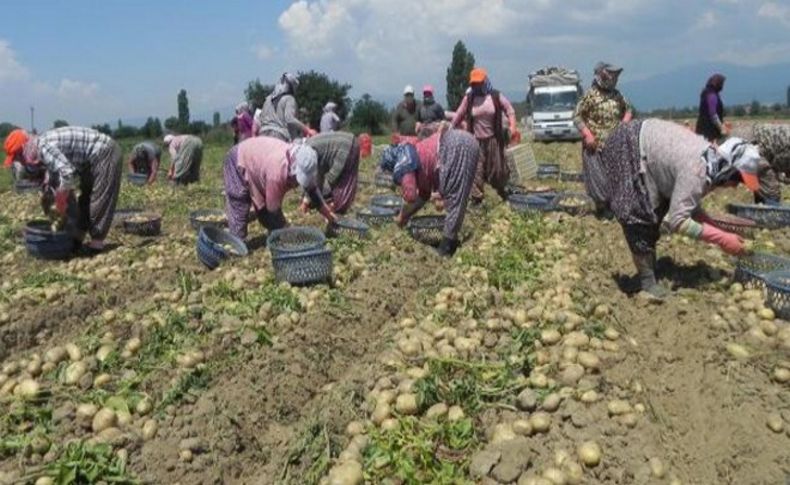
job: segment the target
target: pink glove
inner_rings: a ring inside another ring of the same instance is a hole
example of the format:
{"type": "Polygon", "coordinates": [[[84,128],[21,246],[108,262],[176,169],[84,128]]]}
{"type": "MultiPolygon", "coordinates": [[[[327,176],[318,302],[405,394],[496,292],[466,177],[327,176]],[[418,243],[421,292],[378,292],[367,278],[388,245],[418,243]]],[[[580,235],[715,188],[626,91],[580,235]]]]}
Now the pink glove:
{"type": "Polygon", "coordinates": [[[55,204],[56,210],[61,216],[65,216],[67,210],[68,204],[68,199],[70,194],[69,190],[58,189],[55,193],[55,204]]]}
{"type": "Polygon", "coordinates": [[[597,141],[595,137],[588,127],[584,127],[581,132],[583,139],[583,145],[587,148],[594,151],[597,147],[597,141]]]}
{"type": "Polygon", "coordinates": [[[633,114],[631,111],[627,111],[624,116],[622,120],[623,124],[624,123],[630,122],[633,118],[633,114]]]}
{"type": "Polygon", "coordinates": [[[743,239],[739,236],[719,229],[709,224],[704,223],[700,239],[706,242],[718,245],[725,253],[735,256],[742,255],[745,251],[745,244],[743,239]]]}

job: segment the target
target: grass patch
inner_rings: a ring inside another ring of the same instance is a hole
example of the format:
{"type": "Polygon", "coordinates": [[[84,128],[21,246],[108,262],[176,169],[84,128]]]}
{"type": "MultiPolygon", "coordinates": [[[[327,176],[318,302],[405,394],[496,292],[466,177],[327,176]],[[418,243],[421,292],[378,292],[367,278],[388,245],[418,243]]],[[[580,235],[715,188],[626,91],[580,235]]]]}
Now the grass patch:
{"type": "Polygon", "coordinates": [[[299,440],[289,451],[286,463],[281,474],[279,483],[288,484],[307,484],[314,485],[319,483],[322,477],[326,476],[330,467],[333,453],[338,452],[338,447],[331,439],[325,425],[320,423],[313,423],[303,432],[299,440]],[[300,471],[298,477],[292,477],[291,472],[295,467],[299,467],[304,471],[300,471]]]}
{"type": "Polygon", "coordinates": [[[51,477],[56,484],[91,484],[95,483],[136,484],[140,482],[127,473],[125,463],[113,451],[112,447],[108,445],[99,445],[91,446],[81,442],[72,442],[67,445],[62,453],[56,461],[47,466],[45,476],[51,477]]]}
{"type": "Polygon", "coordinates": [[[42,288],[57,283],[63,283],[61,282],[80,284],[85,282],[81,279],[72,275],[52,270],[45,270],[38,272],[32,273],[26,276],[21,282],[21,286],[27,288],[42,288]]]}
{"type": "Polygon", "coordinates": [[[175,385],[165,393],[162,399],[157,406],[157,411],[161,413],[169,406],[179,403],[186,395],[208,387],[210,379],[207,370],[203,367],[192,370],[186,374],[180,377],[175,385]]]}
{"type": "Polygon", "coordinates": [[[49,441],[46,437],[52,428],[52,409],[48,406],[18,401],[12,403],[0,416],[0,457],[12,456],[24,451],[46,452],[49,446],[49,441]]]}

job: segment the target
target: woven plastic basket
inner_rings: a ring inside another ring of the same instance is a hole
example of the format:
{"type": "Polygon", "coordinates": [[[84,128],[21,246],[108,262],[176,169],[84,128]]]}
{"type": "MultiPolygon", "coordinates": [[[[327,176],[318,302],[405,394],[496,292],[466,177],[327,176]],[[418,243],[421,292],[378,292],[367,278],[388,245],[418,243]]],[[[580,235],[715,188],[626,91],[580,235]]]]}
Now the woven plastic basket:
{"type": "Polygon", "coordinates": [[[411,219],[408,225],[408,230],[412,238],[424,244],[432,246],[438,246],[441,242],[443,235],[445,216],[441,215],[436,216],[432,215],[426,216],[418,216],[411,219]]]}
{"type": "Polygon", "coordinates": [[[547,198],[540,195],[520,194],[513,194],[508,197],[508,202],[513,210],[517,212],[527,213],[531,212],[540,213],[550,211],[552,208],[552,198],[547,198]]]}
{"type": "Polygon", "coordinates": [[[574,171],[561,171],[559,177],[561,182],[570,182],[579,183],[583,182],[583,173],[574,171]]]}
{"type": "Polygon", "coordinates": [[[740,217],[724,214],[718,214],[714,215],[709,215],[714,225],[720,229],[746,237],[752,236],[757,226],[754,221],[740,217]]]}
{"type": "Polygon", "coordinates": [[[518,178],[522,183],[527,180],[534,179],[537,175],[538,168],[531,145],[527,143],[522,143],[506,149],[506,157],[512,157],[513,163],[518,173],[518,178]]]}
{"type": "Polygon", "coordinates": [[[323,248],[326,242],[326,237],[319,229],[312,227],[303,227],[298,226],[272,231],[267,238],[267,246],[274,257],[321,249],[323,248]]]}
{"type": "Polygon", "coordinates": [[[41,183],[34,181],[22,179],[23,180],[17,180],[14,184],[14,191],[19,194],[39,192],[41,189],[41,183]]]}
{"type": "Polygon", "coordinates": [[[321,248],[300,252],[288,254],[280,254],[273,257],[272,262],[276,280],[281,282],[284,281],[294,285],[304,285],[313,284],[331,281],[333,264],[332,252],[328,249],[321,248]]]}
{"type": "Polygon", "coordinates": [[[786,206],[775,206],[748,204],[729,204],[727,207],[728,212],[736,216],[752,220],[760,227],[772,229],[780,228],[790,226],[790,207],[786,206]]]}
{"type": "Polygon", "coordinates": [[[765,285],[765,279],[766,275],[772,272],[784,270],[790,270],[790,259],[770,254],[762,253],[756,253],[742,257],[738,259],[734,275],[734,281],[741,283],[746,287],[755,288],[763,288],[765,285]]]}
{"type": "Polygon", "coordinates": [[[537,178],[542,180],[549,179],[558,179],[560,175],[560,166],[557,164],[538,164],[537,169],[537,178]]]}
{"type": "Polygon", "coordinates": [[[337,222],[329,224],[326,229],[326,233],[328,237],[339,237],[343,236],[361,239],[369,237],[370,227],[364,222],[351,218],[339,218],[337,222]]]}
{"type": "Polygon", "coordinates": [[[146,185],[148,178],[148,174],[142,173],[127,173],[127,179],[131,185],[140,186],[146,185]]]}
{"type": "Polygon", "coordinates": [[[389,209],[400,209],[403,203],[401,198],[395,195],[376,195],[370,198],[370,202],[371,206],[381,207],[389,209]]]}
{"type": "Polygon", "coordinates": [[[204,227],[211,227],[222,228],[227,226],[227,219],[223,210],[217,209],[200,209],[202,210],[197,210],[190,213],[189,218],[191,227],[197,231],[204,227]]]}
{"type": "Polygon", "coordinates": [[[593,200],[585,194],[581,193],[573,193],[570,192],[558,194],[553,203],[554,207],[571,215],[579,216],[591,213],[595,210],[595,205],[593,200]]]}
{"type": "Polygon", "coordinates": [[[154,213],[139,213],[137,214],[131,215],[124,219],[122,224],[124,231],[130,234],[147,237],[156,236],[161,233],[161,225],[162,219],[161,215],[154,213]]]}
{"type": "Polygon", "coordinates": [[[23,233],[24,243],[26,248],[30,255],[38,259],[55,260],[66,259],[73,253],[75,241],[66,231],[52,231],[50,222],[45,220],[35,220],[29,222],[26,226],[23,233]]]}
{"type": "Polygon", "coordinates": [[[770,273],[765,277],[766,290],[766,300],[769,307],[774,310],[776,316],[785,320],[790,320],[790,271],[785,270],[783,271],[777,271],[770,273]]]}
{"type": "Polygon", "coordinates": [[[142,208],[123,208],[115,211],[113,218],[113,226],[122,226],[124,220],[130,216],[139,214],[144,212],[142,208]]]}
{"type": "Polygon", "coordinates": [[[237,256],[239,257],[248,255],[248,249],[245,243],[240,239],[225,231],[220,228],[205,226],[199,230],[196,246],[197,255],[200,261],[209,269],[214,269],[220,265],[222,261],[231,256],[237,256]]]}
{"type": "Polygon", "coordinates": [[[394,218],[398,215],[400,209],[394,208],[389,208],[374,206],[370,206],[357,211],[357,217],[362,221],[372,227],[380,227],[394,222],[394,218]]]}
{"type": "Polygon", "coordinates": [[[374,182],[377,187],[386,188],[391,188],[395,185],[393,181],[392,174],[385,172],[376,172],[374,179],[374,182]]]}

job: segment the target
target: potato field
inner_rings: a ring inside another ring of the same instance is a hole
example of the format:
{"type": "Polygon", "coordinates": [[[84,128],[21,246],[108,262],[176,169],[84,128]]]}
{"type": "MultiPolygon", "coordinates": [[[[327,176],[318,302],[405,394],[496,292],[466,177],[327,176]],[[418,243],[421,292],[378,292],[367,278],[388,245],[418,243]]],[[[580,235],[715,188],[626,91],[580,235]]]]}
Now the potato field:
{"type": "MultiPolygon", "coordinates": [[[[368,239],[341,237],[329,240],[334,260],[333,284],[302,287],[276,283],[262,227],[251,223],[250,256],[228,260],[214,271],[206,270],[196,258],[196,234],[187,217],[193,209],[223,208],[222,162],[228,146],[206,145],[201,183],[177,189],[162,181],[150,187],[134,187],[124,179],[118,208],[140,208],[162,213],[162,235],[148,238],[129,235],[116,226],[107,238],[112,248],[101,255],[54,262],[30,258],[19,236],[26,222],[42,216],[37,194],[16,194],[5,181],[0,198],[0,484],[135,483],[185,484],[507,484],[530,485],[621,484],[786,484],[790,478],[790,325],[765,306],[763,290],[732,282],[736,261],[704,243],[666,234],[659,243],[659,276],[672,295],[660,306],[636,296],[635,270],[618,223],[559,212],[536,215],[516,213],[491,190],[482,205],[468,210],[460,251],[451,259],[443,259],[392,224],[373,230],[368,239]]],[[[534,144],[536,160],[580,170],[579,144],[534,144]]],[[[753,246],[771,254],[790,254],[790,230],[757,230],[753,246]]],[[[356,208],[364,207],[372,195],[392,192],[373,184],[376,158],[363,159],[356,208]]],[[[742,188],[723,190],[705,200],[710,213],[724,213],[728,200],[748,201],[749,193],[742,188]]],[[[291,224],[324,226],[319,214],[302,215],[292,192],[285,212],[291,224]]],[[[583,192],[582,184],[540,180],[528,183],[583,192]]]]}

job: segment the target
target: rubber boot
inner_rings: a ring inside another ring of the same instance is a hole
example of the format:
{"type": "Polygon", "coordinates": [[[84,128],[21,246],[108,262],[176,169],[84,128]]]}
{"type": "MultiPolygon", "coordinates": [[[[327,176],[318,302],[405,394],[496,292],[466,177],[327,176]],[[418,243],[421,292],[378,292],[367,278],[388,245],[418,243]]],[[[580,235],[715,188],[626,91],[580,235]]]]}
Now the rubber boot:
{"type": "Polygon", "coordinates": [[[458,240],[443,237],[442,241],[436,250],[439,255],[445,257],[451,257],[455,253],[457,249],[459,244],[458,240]]]}
{"type": "Polygon", "coordinates": [[[668,296],[669,292],[657,283],[655,275],[656,257],[655,252],[649,252],[651,253],[633,254],[633,260],[638,272],[640,283],[641,291],[640,295],[646,297],[651,301],[662,302],[668,296]]]}

